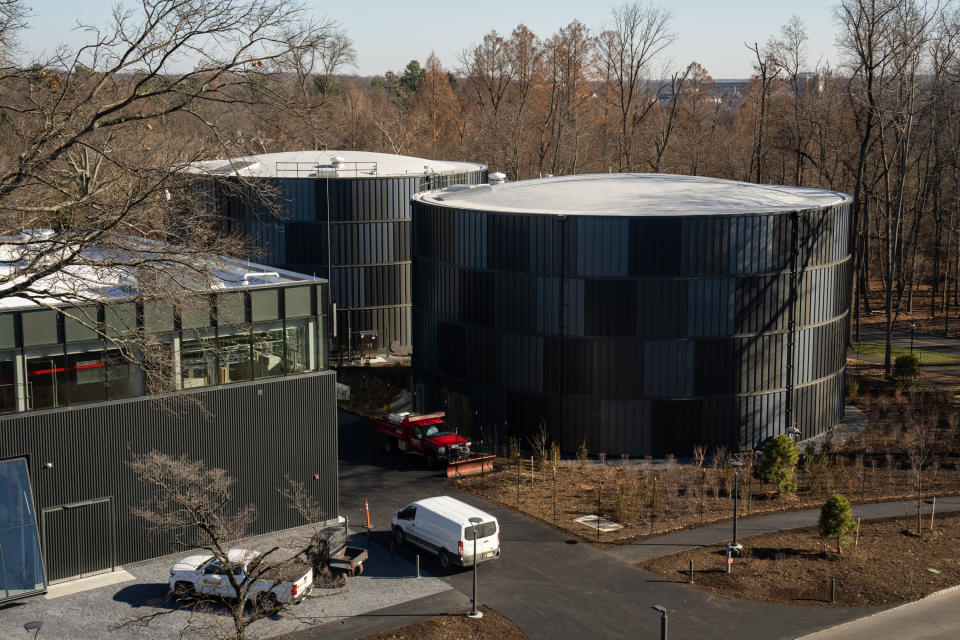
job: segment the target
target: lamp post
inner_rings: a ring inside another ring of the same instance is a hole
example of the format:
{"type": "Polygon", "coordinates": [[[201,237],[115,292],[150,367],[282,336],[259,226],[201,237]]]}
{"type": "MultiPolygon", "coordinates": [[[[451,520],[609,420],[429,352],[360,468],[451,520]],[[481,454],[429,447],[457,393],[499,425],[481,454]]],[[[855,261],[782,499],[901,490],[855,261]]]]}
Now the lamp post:
{"type": "Polygon", "coordinates": [[[473,539],[474,543],[473,562],[473,593],[472,610],[466,614],[467,617],[477,619],[482,618],[483,614],[477,609],[477,567],[478,563],[477,558],[477,525],[481,523],[482,519],[478,517],[472,517],[468,520],[473,526],[473,539]]]}
{"type": "Polygon", "coordinates": [[[744,465],[740,460],[734,460],[730,463],[734,470],[734,508],[733,531],[733,538],[732,543],[728,545],[731,555],[740,555],[742,550],[742,546],[737,540],[738,506],[738,469],[744,465]]]}
{"type": "Polygon", "coordinates": [[[661,614],[661,619],[661,635],[660,633],[661,640],[667,640],[667,610],[661,605],[655,605],[651,608],[661,614]]]}
{"type": "Polygon", "coordinates": [[[913,349],[914,335],[916,327],[916,323],[914,322],[910,322],[909,327],[911,332],[910,351],[911,356],[913,353],[913,349]]]}

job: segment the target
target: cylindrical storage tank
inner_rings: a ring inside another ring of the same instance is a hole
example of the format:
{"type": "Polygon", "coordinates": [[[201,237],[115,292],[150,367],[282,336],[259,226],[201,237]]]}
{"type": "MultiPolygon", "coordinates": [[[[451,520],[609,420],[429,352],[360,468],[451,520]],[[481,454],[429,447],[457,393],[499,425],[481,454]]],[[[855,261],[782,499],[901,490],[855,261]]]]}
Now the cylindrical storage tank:
{"type": "Polygon", "coordinates": [[[487,166],[479,164],[439,161],[390,154],[337,150],[264,154],[236,159],[197,162],[190,169],[211,179],[204,182],[212,210],[225,219],[225,228],[250,239],[252,261],[292,271],[327,278],[330,282],[330,306],[336,305],[336,317],[329,327],[337,332],[330,348],[365,347],[371,334],[378,352],[396,345],[403,354],[411,348],[410,225],[410,200],[417,192],[459,184],[480,185],[487,181],[487,166]]]}
{"type": "Polygon", "coordinates": [[[618,455],[689,455],[696,445],[737,450],[757,446],[796,423],[805,439],[835,426],[843,414],[845,348],[850,306],[849,195],[817,189],[749,184],[701,177],[631,174],[568,176],[420,193],[413,202],[413,374],[422,410],[445,407],[455,421],[485,438],[527,437],[544,425],[565,452],[575,451],[584,441],[590,451],[618,455]]]}

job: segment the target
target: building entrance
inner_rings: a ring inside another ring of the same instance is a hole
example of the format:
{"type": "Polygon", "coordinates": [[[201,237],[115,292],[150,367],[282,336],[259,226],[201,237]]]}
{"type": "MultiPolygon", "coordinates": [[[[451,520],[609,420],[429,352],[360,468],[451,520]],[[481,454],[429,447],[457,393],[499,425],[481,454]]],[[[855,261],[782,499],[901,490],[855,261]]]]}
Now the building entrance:
{"type": "Polygon", "coordinates": [[[116,566],[115,557],[116,540],[113,501],[112,496],[50,508],[42,510],[42,528],[46,563],[50,583],[85,577],[114,570],[116,566]]]}

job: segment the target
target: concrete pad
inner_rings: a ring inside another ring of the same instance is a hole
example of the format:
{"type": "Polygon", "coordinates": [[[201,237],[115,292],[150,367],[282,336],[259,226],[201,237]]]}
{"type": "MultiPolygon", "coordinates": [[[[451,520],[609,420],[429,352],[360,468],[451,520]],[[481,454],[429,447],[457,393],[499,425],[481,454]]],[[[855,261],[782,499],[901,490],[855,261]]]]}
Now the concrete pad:
{"type": "Polygon", "coordinates": [[[48,587],[48,592],[44,597],[47,599],[53,599],[102,587],[134,580],[137,578],[122,568],[118,568],[115,571],[52,585],[48,587]]]}
{"type": "Polygon", "coordinates": [[[589,515],[575,519],[574,521],[589,527],[592,529],[598,529],[602,532],[613,532],[623,527],[621,525],[597,515],[589,515]]]}

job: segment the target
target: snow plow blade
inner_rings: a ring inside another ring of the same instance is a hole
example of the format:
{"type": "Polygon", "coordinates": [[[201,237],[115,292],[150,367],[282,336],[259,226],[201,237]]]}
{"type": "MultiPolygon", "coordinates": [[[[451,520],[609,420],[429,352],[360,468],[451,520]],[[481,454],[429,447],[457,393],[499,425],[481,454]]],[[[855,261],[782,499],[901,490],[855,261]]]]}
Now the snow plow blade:
{"type": "Polygon", "coordinates": [[[460,477],[479,474],[482,472],[492,472],[495,456],[491,455],[487,455],[479,457],[456,461],[448,462],[446,470],[447,478],[460,477]]]}

